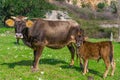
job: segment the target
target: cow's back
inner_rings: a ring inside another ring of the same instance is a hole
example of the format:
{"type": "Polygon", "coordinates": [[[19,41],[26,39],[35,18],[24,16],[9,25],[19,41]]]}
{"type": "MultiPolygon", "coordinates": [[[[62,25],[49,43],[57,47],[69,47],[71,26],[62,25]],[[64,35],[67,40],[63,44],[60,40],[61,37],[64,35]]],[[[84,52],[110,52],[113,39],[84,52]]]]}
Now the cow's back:
{"type": "Polygon", "coordinates": [[[30,35],[33,36],[37,36],[38,40],[39,41],[40,41],[39,39],[43,40],[43,41],[47,40],[46,41],[48,45],[46,46],[61,46],[61,47],[67,44],[69,44],[70,38],[71,37],[70,34],[72,35],[72,31],[70,31],[76,29],[74,28],[79,28],[78,24],[74,21],[57,21],[45,20],[39,19],[35,22],[34,27],[33,26],[30,30],[30,35]]]}

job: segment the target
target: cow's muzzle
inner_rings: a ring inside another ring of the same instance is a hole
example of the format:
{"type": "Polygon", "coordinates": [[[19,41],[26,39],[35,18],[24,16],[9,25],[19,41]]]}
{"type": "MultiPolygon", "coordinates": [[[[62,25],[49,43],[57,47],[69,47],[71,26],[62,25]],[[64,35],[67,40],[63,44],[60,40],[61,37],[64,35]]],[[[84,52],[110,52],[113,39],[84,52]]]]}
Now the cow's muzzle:
{"type": "Polygon", "coordinates": [[[16,38],[23,38],[23,34],[21,33],[16,33],[16,38]]]}

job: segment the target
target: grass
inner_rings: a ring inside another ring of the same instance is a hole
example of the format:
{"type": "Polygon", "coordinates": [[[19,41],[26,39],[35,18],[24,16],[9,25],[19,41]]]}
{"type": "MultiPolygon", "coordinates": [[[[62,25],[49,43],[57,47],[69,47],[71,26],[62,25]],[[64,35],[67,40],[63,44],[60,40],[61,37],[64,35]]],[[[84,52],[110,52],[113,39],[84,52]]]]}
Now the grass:
{"type": "MultiPolygon", "coordinates": [[[[102,76],[105,70],[105,66],[102,59],[98,64],[96,61],[92,60],[89,61],[89,66],[90,72],[88,73],[84,76],[83,77],[82,72],[79,65],[75,59],[75,64],[73,67],[69,67],[70,59],[70,53],[67,48],[68,47],[61,48],[63,49],[54,50],[46,47],[44,50],[39,63],[39,71],[37,72],[31,72],[31,67],[33,59],[33,51],[22,43],[22,41],[20,41],[20,45],[16,45],[15,42],[16,40],[14,36],[14,29],[12,28],[0,28],[0,80],[87,80],[88,75],[89,76],[93,76],[94,78],[94,80],[103,80],[102,76]]],[[[115,42],[113,42],[115,52],[114,56],[116,64],[116,67],[115,74],[112,78],[110,75],[110,72],[105,80],[120,80],[120,59],[120,44],[115,42]]],[[[100,40],[96,39],[90,39],[90,41],[101,41],[101,38],[100,40]]]]}

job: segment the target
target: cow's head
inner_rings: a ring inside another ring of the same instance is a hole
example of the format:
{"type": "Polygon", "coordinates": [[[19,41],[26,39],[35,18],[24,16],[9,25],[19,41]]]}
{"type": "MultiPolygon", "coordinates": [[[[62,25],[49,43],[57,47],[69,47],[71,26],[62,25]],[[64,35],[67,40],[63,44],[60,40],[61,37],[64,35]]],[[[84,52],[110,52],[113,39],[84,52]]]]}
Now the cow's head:
{"type": "Polygon", "coordinates": [[[17,17],[11,16],[11,19],[6,20],[5,22],[8,26],[13,27],[14,25],[15,29],[16,38],[23,38],[23,36],[22,32],[25,28],[29,28],[33,26],[33,22],[32,21],[27,19],[27,17],[19,16],[17,17]]]}
{"type": "Polygon", "coordinates": [[[79,47],[81,47],[79,46],[83,43],[84,39],[84,30],[80,29],[79,28],[76,38],[76,46],[79,47]]]}

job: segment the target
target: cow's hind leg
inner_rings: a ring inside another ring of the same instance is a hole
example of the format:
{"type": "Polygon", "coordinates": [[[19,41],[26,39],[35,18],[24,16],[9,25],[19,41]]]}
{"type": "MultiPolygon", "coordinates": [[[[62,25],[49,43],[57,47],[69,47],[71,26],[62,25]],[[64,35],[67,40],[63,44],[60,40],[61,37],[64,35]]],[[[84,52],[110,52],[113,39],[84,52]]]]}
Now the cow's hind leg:
{"type": "Polygon", "coordinates": [[[74,64],[74,62],[75,50],[74,46],[71,44],[67,46],[71,53],[71,61],[70,66],[73,66],[74,64]]]}
{"type": "Polygon", "coordinates": [[[111,76],[115,75],[114,74],[116,64],[115,63],[113,59],[111,63],[112,69],[111,76]]]}
{"type": "Polygon", "coordinates": [[[38,47],[38,49],[37,47],[35,51],[34,49],[34,59],[33,64],[32,71],[37,71],[38,69],[38,65],[40,57],[42,53],[44,47],[38,47]]]}
{"type": "Polygon", "coordinates": [[[80,68],[83,69],[84,69],[83,64],[83,60],[79,55],[80,61],[80,68]]]}

